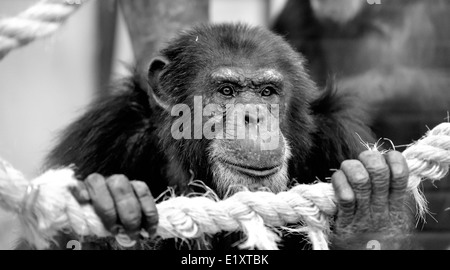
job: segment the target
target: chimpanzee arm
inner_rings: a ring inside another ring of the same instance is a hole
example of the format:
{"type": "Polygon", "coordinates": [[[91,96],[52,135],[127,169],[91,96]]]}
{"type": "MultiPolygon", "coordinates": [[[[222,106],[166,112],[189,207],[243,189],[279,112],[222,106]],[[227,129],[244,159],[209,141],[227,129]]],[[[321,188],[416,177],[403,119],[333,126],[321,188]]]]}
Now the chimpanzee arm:
{"type": "Polygon", "coordinates": [[[307,160],[314,172],[331,173],[330,169],[338,169],[332,176],[332,183],[337,196],[338,212],[334,226],[331,249],[362,249],[371,248],[371,243],[379,243],[381,249],[405,249],[411,247],[411,235],[413,227],[413,214],[408,205],[410,197],[406,194],[406,186],[408,178],[408,171],[406,162],[401,153],[394,151],[383,155],[374,151],[368,151],[362,143],[373,143],[373,137],[368,127],[366,126],[362,101],[327,90],[324,96],[314,102],[312,107],[317,116],[317,130],[315,136],[315,149],[311,152],[314,158],[307,160]]]}
{"type": "Polygon", "coordinates": [[[78,179],[85,179],[90,173],[99,173],[106,176],[117,174],[124,174],[130,179],[134,179],[144,181],[152,187],[163,190],[167,187],[157,186],[161,181],[149,181],[150,179],[159,177],[163,168],[163,155],[158,154],[157,141],[154,130],[154,114],[150,105],[148,95],[139,85],[138,80],[133,78],[128,80],[117,88],[118,92],[113,92],[93,103],[87,112],[65,130],[56,146],[47,157],[46,168],[51,168],[74,165],[78,179]]]}

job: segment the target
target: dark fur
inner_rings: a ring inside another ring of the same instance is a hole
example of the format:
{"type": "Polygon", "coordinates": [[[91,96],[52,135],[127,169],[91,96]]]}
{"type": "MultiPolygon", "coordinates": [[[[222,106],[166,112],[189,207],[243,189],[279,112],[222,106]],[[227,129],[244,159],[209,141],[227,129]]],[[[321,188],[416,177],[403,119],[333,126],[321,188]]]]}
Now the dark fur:
{"type": "MultiPolygon", "coordinates": [[[[192,89],[204,89],[191,79],[203,68],[220,56],[217,51],[209,49],[224,46],[230,50],[230,54],[243,53],[253,60],[265,54],[264,59],[292,73],[290,80],[293,90],[281,129],[292,147],[292,157],[289,163],[290,178],[302,183],[309,183],[319,179],[324,180],[332,174],[331,169],[337,169],[344,159],[355,158],[364,149],[356,134],[357,132],[365,141],[372,141],[371,135],[365,124],[360,104],[348,97],[340,95],[331,86],[322,92],[318,90],[299,63],[304,61],[302,57],[294,52],[281,38],[261,29],[248,28],[243,26],[231,27],[223,25],[214,27],[201,27],[185,34],[171,43],[162,53],[172,62],[161,77],[161,89],[153,89],[161,99],[170,103],[189,103],[189,97],[193,95],[192,89]],[[192,43],[198,35],[198,41],[192,43]]],[[[208,184],[211,177],[205,151],[208,140],[198,140],[174,141],[170,135],[171,116],[159,107],[154,105],[148,94],[150,90],[135,75],[108,96],[95,101],[85,114],[65,130],[58,144],[48,157],[46,169],[75,164],[78,178],[83,179],[95,172],[108,176],[114,174],[125,174],[130,179],[146,181],[155,197],[170,185],[177,185],[179,193],[184,192],[190,175],[189,169],[193,169],[196,179],[202,179],[208,184]]]]}

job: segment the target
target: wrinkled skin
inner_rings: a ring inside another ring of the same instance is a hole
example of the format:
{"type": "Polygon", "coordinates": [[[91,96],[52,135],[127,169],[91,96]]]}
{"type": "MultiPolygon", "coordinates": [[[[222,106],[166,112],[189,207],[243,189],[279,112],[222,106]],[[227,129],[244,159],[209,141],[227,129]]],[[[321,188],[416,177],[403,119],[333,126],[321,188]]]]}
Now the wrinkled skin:
{"type": "Polygon", "coordinates": [[[371,151],[361,153],[358,160],[347,160],[342,163],[340,169],[333,174],[332,181],[338,203],[338,211],[333,239],[334,245],[338,248],[364,249],[368,241],[375,240],[379,242],[382,249],[390,249],[407,248],[411,224],[410,215],[408,215],[406,189],[409,174],[405,158],[398,152],[394,151],[388,153],[384,156],[377,152],[371,151]]]}

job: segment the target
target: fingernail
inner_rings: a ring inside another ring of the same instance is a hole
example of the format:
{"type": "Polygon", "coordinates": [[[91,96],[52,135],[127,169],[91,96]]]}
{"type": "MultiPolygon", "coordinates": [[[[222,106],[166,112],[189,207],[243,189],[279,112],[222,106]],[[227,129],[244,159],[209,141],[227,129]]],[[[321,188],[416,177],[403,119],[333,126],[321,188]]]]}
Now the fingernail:
{"type": "Polygon", "coordinates": [[[82,199],[86,201],[89,201],[90,199],[90,198],[89,194],[87,190],[81,190],[79,194],[81,198],[82,199]]]}
{"type": "Polygon", "coordinates": [[[137,241],[128,235],[123,233],[120,233],[116,235],[115,238],[118,244],[126,248],[130,248],[136,245],[137,241]]]}

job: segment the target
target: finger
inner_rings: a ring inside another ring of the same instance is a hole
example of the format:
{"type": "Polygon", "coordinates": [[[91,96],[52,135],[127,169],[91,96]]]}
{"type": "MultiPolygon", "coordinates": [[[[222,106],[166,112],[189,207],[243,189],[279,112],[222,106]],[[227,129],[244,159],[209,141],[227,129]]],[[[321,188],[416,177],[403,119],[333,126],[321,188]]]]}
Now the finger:
{"type": "Polygon", "coordinates": [[[107,230],[111,231],[115,228],[117,220],[117,215],[113,199],[107,187],[105,180],[103,176],[99,174],[90,174],[85,181],[86,187],[89,193],[92,203],[94,209],[97,215],[99,216],[107,230]]]}
{"type": "Polygon", "coordinates": [[[354,217],[355,211],[355,195],[344,173],[340,169],[332,175],[331,180],[332,185],[335,192],[338,204],[338,220],[343,227],[351,223],[354,217]]]}
{"type": "Polygon", "coordinates": [[[389,207],[390,211],[401,211],[404,207],[404,203],[406,190],[409,177],[409,169],[406,160],[400,152],[392,151],[386,154],[386,160],[389,166],[391,175],[390,187],[389,202],[389,207]]]}
{"type": "Polygon", "coordinates": [[[155,202],[153,197],[148,186],[144,182],[138,181],[131,181],[131,183],[137,196],[141,206],[142,212],[144,216],[142,225],[149,234],[151,236],[155,234],[157,229],[158,221],[159,221],[158,214],[155,202]]]}
{"type": "Polygon", "coordinates": [[[389,168],[384,157],[380,152],[374,151],[363,151],[359,156],[359,159],[366,169],[368,173],[371,180],[371,207],[372,211],[376,214],[384,214],[388,212],[389,206],[388,198],[389,196],[389,183],[390,173],[389,168]]]}
{"type": "Polygon", "coordinates": [[[85,204],[90,203],[90,199],[91,200],[85,183],[81,181],[78,181],[78,184],[75,186],[70,187],[70,190],[75,199],[81,204],[85,204]]]}
{"type": "Polygon", "coordinates": [[[123,175],[114,175],[109,177],[106,182],[110,192],[114,200],[118,215],[118,217],[126,232],[132,234],[136,232],[140,229],[141,225],[141,220],[142,216],[141,212],[141,208],[137,199],[134,193],[134,191],[127,177],[123,175]]]}
{"type": "Polygon", "coordinates": [[[371,186],[370,182],[369,175],[365,168],[361,162],[357,160],[346,160],[341,163],[341,169],[344,173],[354,193],[355,193],[356,203],[355,216],[369,216],[369,210],[371,190],[371,186]]]}

